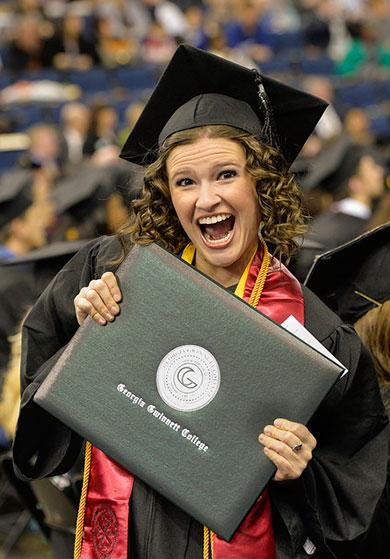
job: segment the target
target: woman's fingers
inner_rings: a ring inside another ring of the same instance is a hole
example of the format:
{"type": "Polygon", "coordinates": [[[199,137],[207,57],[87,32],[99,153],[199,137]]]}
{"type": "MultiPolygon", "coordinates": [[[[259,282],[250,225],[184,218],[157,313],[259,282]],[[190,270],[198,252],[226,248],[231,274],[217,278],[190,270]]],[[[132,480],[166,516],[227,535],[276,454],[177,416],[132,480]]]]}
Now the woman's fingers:
{"type": "Polygon", "coordinates": [[[117,303],[121,300],[121,292],[119,288],[117,280],[114,274],[110,272],[105,272],[100,279],[91,281],[87,287],[82,288],[74,300],[77,321],[81,325],[89,314],[97,323],[103,325],[110,321],[114,320],[115,316],[120,312],[120,308],[117,303]]]}
{"type": "Polygon", "coordinates": [[[86,297],[94,306],[97,311],[110,321],[119,313],[119,307],[115,301],[113,294],[109,286],[103,278],[90,281],[89,288],[86,293],[86,297]]]}
{"type": "Polygon", "coordinates": [[[76,313],[76,317],[80,326],[84,322],[86,317],[89,315],[97,322],[102,325],[106,324],[106,321],[102,315],[94,308],[93,304],[86,299],[86,294],[89,288],[82,288],[79,294],[75,297],[74,302],[75,309],[76,313]]]}
{"type": "Polygon", "coordinates": [[[297,436],[296,434],[291,431],[282,430],[278,428],[273,425],[267,425],[264,429],[264,434],[268,436],[278,440],[286,444],[288,447],[292,449],[303,443],[302,439],[297,436]]]}
{"type": "Polygon", "coordinates": [[[122,296],[118,283],[116,276],[111,272],[106,272],[102,275],[101,279],[106,283],[110,290],[115,301],[116,302],[120,302],[122,297],[122,296]]]}
{"type": "Polygon", "coordinates": [[[264,445],[264,452],[278,468],[274,479],[279,480],[295,479],[300,476],[312,458],[312,452],[316,445],[316,439],[304,425],[284,419],[279,418],[275,420],[273,425],[267,425],[259,436],[259,442],[264,445]]]}
{"type": "Polygon", "coordinates": [[[277,469],[273,479],[276,481],[285,481],[289,480],[296,479],[300,476],[303,470],[300,470],[300,468],[295,467],[284,457],[280,455],[275,451],[269,448],[265,447],[264,452],[269,459],[273,462],[277,469]]]}
{"type": "Polygon", "coordinates": [[[282,418],[277,418],[274,422],[274,426],[278,429],[289,432],[295,435],[300,441],[308,446],[312,450],[316,447],[317,443],[315,438],[306,426],[300,423],[290,421],[290,420],[282,418]]]}

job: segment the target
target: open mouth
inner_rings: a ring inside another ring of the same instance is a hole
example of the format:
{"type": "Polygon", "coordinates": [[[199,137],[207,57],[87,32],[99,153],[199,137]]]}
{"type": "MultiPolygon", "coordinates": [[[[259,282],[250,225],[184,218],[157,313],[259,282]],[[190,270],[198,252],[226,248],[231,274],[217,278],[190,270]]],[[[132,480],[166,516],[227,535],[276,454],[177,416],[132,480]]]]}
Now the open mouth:
{"type": "Polygon", "coordinates": [[[201,218],[198,221],[198,223],[204,238],[208,243],[212,243],[219,244],[229,240],[232,235],[235,221],[235,217],[230,214],[219,214],[214,216],[201,218]]]}

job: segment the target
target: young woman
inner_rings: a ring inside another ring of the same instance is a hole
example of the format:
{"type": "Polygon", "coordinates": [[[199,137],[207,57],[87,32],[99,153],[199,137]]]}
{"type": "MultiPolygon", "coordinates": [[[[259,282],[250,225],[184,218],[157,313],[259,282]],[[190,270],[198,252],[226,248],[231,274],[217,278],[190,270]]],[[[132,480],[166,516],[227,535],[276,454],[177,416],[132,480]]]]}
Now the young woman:
{"type": "Polygon", "coordinates": [[[276,468],[275,476],[248,514],[229,544],[209,531],[140,480],[118,466],[97,449],[88,447],[89,483],[78,528],[75,557],[190,559],[212,556],[217,559],[251,558],[348,557],[348,543],[365,532],[386,480],[385,418],[372,365],[354,332],[297,281],[277,258],[289,259],[296,245],[295,237],[304,231],[299,189],[287,170],[326,106],[317,99],[191,47],[180,46],[123,149],[122,157],[137,163],[147,163],[142,195],[133,205],[132,219],[119,238],[104,238],[91,243],[60,272],[25,322],[22,408],[14,448],[14,459],[17,472],[26,478],[53,475],[70,467],[81,448],[81,438],[33,403],[33,395],[78,327],[89,314],[102,325],[114,320],[120,309],[121,293],[113,273],[132,245],[159,242],[281,324],[291,313],[349,368],[322,404],[307,426],[279,417],[259,434],[259,442],[276,468]],[[273,248],[274,256],[269,256],[268,245],[273,248]]]}

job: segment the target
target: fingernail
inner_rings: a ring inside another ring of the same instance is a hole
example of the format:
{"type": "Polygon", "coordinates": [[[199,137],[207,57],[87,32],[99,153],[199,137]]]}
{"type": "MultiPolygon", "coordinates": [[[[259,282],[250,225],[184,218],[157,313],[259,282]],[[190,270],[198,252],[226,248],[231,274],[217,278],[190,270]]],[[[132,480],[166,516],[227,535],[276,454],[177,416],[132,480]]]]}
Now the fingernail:
{"type": "Polygon", "coordinates": [[[272,431],[272,427],[268,425],[264,427],[264,432],[267,433],[271,433],[272,431]]]}
{"type": "Polygon", "coordinates": [[[119,307],[115,306],[111,306],[110,309],[111,313],[115,315],[116,313],[117,315],[119,311],[119,307]]]}
{"type": "Polygon", "coordinates": [[[112,314],[107,313],[106,316],[107,320],[111,321],[114,320],[114,316],[110,315],[112,314]]]}
{"type": "Polygon", "coordinates": [[[98,320],[99,324],[104,325],[106,324],[106,320],[102,318],[99,318],[98,320]]]}
{"type": "Polygon", "coordinates": [[[262,434],[260,434],[258,438],[258,439],[261,443],[264,439],[264,435],[262,434]]]}
{"type": "Polygon", "coordinates": [[[114,299],[117,303],[118,302],[121,300],[121,295],[117,293],[115,293],[114,295],[114,299]]]}
{"type": "Polygon", "coordinates": [[[282,424],[282,419],[278,418],[276,420],[275,418],[274,424],[275,426],[280,427],[282,424]]]}

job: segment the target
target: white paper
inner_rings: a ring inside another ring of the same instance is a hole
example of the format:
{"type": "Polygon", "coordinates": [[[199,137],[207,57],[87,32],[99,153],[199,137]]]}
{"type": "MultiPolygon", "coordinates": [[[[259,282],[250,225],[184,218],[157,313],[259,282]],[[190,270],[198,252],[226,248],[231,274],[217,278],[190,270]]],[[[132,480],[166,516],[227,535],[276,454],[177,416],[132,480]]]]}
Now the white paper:
{"type": "Polygon", "coordinates": [[[343,368],[343,372],[340,378],[342,378],[349,370],[316,339],[293,315],[290,315],[281,325],[287,330],[315,349],[322,354],[343,368]]]}

